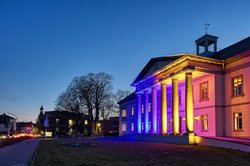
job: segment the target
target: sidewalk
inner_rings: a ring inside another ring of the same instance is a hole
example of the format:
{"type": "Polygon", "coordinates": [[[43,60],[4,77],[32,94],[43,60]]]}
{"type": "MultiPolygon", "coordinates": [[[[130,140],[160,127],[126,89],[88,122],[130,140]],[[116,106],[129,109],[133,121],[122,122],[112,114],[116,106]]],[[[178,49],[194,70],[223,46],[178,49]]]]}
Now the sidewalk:
{"type": "Polygon", "coordinates": [[[3,166],[28,166],[36,149],[38,145],[40,140],[38,139],[27,139],[29,140],[25,140],[12,145],[1,148],[0,149],[0,165],[3,166]]]}

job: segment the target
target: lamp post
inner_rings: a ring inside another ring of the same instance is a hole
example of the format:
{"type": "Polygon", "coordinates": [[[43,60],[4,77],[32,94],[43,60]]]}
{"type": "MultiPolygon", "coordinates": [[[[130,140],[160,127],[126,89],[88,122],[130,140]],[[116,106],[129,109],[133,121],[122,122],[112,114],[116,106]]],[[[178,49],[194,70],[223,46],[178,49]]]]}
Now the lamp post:
{"type": "Polygon", "coordinates": [[[100,128],[101,124],[99,123],[97,123],[98,129],[98,137],[100,137],[100,128]]]}

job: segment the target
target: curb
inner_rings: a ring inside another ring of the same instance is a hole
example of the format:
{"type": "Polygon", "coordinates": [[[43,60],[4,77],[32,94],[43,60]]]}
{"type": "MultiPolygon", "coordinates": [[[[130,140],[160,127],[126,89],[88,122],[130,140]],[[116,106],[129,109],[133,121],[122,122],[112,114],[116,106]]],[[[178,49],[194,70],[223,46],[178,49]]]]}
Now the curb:
{"type": "Polygon", "coordinates": [[[29,165],[32,166],[34,166],[34,159],[36,158],[38,151],[40,147],[40,141],[42,140],[40,140],[36,149],[33,155],[31,160],[29,161],[29,165]]]}

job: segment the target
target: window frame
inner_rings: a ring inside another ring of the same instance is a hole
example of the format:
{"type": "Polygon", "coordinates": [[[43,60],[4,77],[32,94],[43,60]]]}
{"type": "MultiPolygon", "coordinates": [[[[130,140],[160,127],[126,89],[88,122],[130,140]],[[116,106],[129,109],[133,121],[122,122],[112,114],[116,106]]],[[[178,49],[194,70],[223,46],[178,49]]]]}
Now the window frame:
{"type": "Polygon", "coordinates": [[[239,75],[236,76],[231,78],[231,92],[232,90],[231,94],[232,98],[235,97],[244,96],[244,91],[242,90],[244,90],[243,86],[244,88],[243,81],[243,74],[239,75]],[[235,94],[234,91],[235,93],[234,80],[238,78],[241,78],[241,94],[235,94]]]}
{"type": "Polygon", "coordinates": [[[199,99],[200,103],[202,101],[208,101],[209,99],[209,81],[204,81],[205,82],[201,82],[199,85],[200,93],[199,92],[200,96],[200,101],[199,99]],[[207,92],[206,90],[207,95],[204,94],[204,98],[201,96],[203,96],[202,93],[203,91],[202,90],[203,86],[201,86],[205,84],[207,84],[207,92]]]}
{"type": "Polygon", "coordinates": [[[233,115],[233,130],[236,131],[243,131],[243,113],[241,112],[234,112],[233,115]],[[238,117],[235,117],[236,114],[238,114],[238,117]],[[237,122],[237,127],[236,124],[236,120],[237,122]],[[239,115],[240,113],[241,115],[242,116],[239,115]],[[240,120],[239,119],[241,119],[241,123],[240,120]],[[240,123],[242,124],[239,124],[240,123]]]}
{"type": "Polygon", "coordinates": [[[206,114],[202,115],[201,116],[201,131],[208,131],[209,128],[208,123],[208,115],[206,114]],[[207,128],[204,127],[207,126],[207,128]],[[206,124],[205,125],[205,123],[206,123],[206,124]]]}

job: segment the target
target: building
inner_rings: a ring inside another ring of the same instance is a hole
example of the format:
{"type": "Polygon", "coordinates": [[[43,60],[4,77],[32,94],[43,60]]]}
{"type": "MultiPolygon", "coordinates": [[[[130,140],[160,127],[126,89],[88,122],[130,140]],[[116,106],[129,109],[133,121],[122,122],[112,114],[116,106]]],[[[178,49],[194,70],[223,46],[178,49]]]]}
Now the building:
{"type": "Polygon", "coordinates": [[[212,35],[206,34],[195,41],[196,45],[196,54],[182,54],[153,58],[145,66],[132,83],[131,85],[136,88],[135,92],[119,102],[120,107],[119,126],[119,135],[145,135],[150,134],[169,135],[194,135],[212,137],[216,136],[235,137],[250,137],[250,46],[250,37],[236,43],[217,52],[217,41],[218,37],[212,35]]]}
{"type": "Polygon", "coordinates": [[[5,113],[1,115],[0,116],[0,138],[3,137],[11,136],[11,135],[15,134],[16,128],[16,119],[12,117],[5,114],[5,113]]]}
{"type": "Polygon", "coordinates": [[[16,132],[18,133],[33,134],[34,134],[38,131],[35,131],[36,125],[34,123],[30,122],[17,122],[16,127],[17,125],[16,132]]]}
{"type": "Polygon", "coordinates": [[[96,129],[100,130],[99,133],[100,134],[104,135],[105,136],[118,136],[119,134],[119,117],[111,117],[108,119],[104,120],[100,120],[99,122],[100,126],[96,129]]]}
{"type": "MultiPolygon", "coordinates": [[[[46,131],[50,133],[49,135],[54,136],[63,137],[77,134],[76,131],[82,131],[79,134],[89,135],[92,128],[91,125],[89,116],[84,114],[78,114],[66,111],[45,111],[44,116],[48,118],[48,126],[46,129],[46,131]],[[76,120],[79,119],[79,120],[77,123],[76,120]],[[77,124],[78,122],[78,126],[77,124]]],[[[43,118],[44,120],[47,118],[43,118]]]]}

